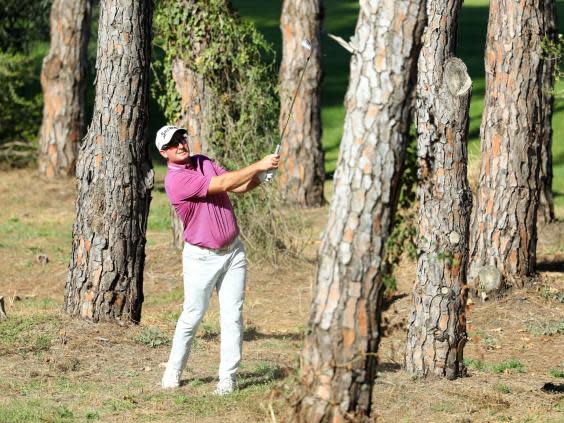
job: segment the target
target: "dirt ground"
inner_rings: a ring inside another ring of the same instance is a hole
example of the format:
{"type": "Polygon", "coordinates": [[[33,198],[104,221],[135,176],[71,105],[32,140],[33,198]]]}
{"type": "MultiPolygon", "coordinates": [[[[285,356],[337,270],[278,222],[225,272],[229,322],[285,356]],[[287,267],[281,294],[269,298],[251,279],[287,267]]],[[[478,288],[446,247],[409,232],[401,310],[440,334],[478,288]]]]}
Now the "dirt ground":
{"type": "MultiPolygon", "coordinates": [[[[157,191],[151,207],[160,211],[149,223],[142,324],[138,325],[95,324],[67,317],[61,310],[70,246],[70,233],[74,216],[74,182],[50,183],[38,179],[30,170],[0,172],[0,295],[4,297],[8,319],[0,324],[0,422],[118,421],[135,422],[252,422],[281,421],[283,402],[273,399],[272,392],[290,389],[295,378],[315,273],[315,253],[328,208],[301,212],[309,227],[304,246],[305,261],[287,260],[276,268],[260,263],[251,263],[246,298],[244,360],[240,376],[240,388],[233,396],[213,398],[219,353],[218,313],[216,297],[200,329],[180,390],[163,392],[158,385],[169,350],[169,341],[182,304],[180,254],[171,247],[169,229],[159,216],[166,215],[166,198],[157,191]]],[[[406,322],[410,307],[410,292],[414,277],[414,263],[405,260],[396,276],[399,289],[388,300],[384,318],[386,329],[379,352],[380,366],[374,392],[374,420],[385,422],[564,422],[564,224],[557,222],[539,233],[539,275],[532,287],[512,292],[500,301],[469,304],[468,311],[469,341],[465,350],[469,376],[455,381],[411,379],[402,369],[406,322]]]]}

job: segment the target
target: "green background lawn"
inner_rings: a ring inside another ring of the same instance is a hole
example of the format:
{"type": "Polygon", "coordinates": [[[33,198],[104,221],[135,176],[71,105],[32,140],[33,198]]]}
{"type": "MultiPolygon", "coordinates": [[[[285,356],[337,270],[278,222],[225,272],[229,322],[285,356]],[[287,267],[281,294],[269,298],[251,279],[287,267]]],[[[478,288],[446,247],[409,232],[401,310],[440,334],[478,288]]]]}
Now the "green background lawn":
{"type": "MultiPolygon", "coordinates": [[[[483,105],[485,85],[484,72],[484,50],[487,27],[489,0],[465,0],[459,21],[458,47],[457,54],[467,64],[473,83],[473,92],[470,110],[469,149],[471,163],[480,159],[479,131],[483,105]]],[[[323,144],[326,154],[326,171],[331,174],[335,168],[345,115],[343,102],[348,82],[348,73],[350,54],[325,35],[323,39],[323,68],[324,74],[322,98],[323,144]]],[[[281,36],[279,28],[279,18],[281,2],[269,2],[271,6],[265,6],[269,3],[258,0],[233,0],[233,4],[244,18],[250,19],[275,47],[276,51],[281,52],[281,36]]],[[[564,218],[564,145],[561,141],[564,137],[564,97],[556,101],[553,122],[554,134],[553,139],[554,181],[553,185],[558,218],[564,218]]],[[[349,0],[325,0],[325,20],[324,27],[327,32],[341,36],[347,41],[354,33],[358,10],[358,2],[349,0]]],[[[557,0],[559,20],[564,19],[564,0],[557,0]]],[[[564,81],[560,81],[558,90],[564,90],[564,81]]]]}

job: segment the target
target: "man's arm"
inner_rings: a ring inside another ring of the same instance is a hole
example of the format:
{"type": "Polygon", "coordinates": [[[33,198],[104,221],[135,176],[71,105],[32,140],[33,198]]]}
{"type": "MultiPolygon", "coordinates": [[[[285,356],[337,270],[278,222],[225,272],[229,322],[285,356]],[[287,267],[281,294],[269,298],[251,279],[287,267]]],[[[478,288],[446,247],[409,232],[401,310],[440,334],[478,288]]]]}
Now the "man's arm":
{"type": "Polygon", "coordinates": [[[258,173],[268,170],[278,168],[279,160],[279,155],[272,154],[265,157],[261,160],[241,169],[233,171],[227,172],[221,175],[212,177],[208,189],[208,195],[211,195],[230,191],[232,192],[243,185],[249,184],[258,173]]]}
{"type": "Polygon", "coordinates": [[[245,193],[249,191],[250,191],[256,187],[261,184],[261,180],[259,179],[259,175],[257,174],[248,182],[230,191],[230,192],[235,193],[245,193]]]}

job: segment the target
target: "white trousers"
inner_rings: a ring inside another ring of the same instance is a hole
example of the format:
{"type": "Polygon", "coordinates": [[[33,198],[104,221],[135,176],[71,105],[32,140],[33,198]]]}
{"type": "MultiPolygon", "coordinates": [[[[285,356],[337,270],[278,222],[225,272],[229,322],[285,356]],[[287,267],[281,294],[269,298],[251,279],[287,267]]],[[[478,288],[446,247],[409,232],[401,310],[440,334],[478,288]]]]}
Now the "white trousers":
{"type": "Polygon", "coordinates": [[[219,379],[232,377],[236,372],[240,364],[243,334],[243,317],[242,313],[245,289],[246,273],[246,257],[242,242],[237,238],[227,249],[218,252],[185,243],[183,253],[184,300],[183,309],[178,321],[173,339],[168,365],[176,370],[183,370],[186,365],[194,336],[207,309],[214,288],[217,288],[220,310],[220,326],[221,334],[219,379]]]}

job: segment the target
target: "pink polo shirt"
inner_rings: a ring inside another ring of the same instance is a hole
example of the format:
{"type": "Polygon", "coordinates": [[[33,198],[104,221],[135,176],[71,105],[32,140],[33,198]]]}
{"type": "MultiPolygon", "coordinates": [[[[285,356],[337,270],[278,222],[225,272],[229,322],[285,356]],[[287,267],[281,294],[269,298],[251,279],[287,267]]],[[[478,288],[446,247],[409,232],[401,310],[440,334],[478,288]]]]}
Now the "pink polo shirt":
{"type": "Polygon", "coordinates": [[[190,164],[186,165],[168,164],[168,169],[164,184],[167,196],[184,225],[184,240],[190,244],[213,249],[218,249],[228,245],[236,238],[239,232],[233,208],[227,193],[208,195],[208,188],[212,177],[228,172],[204,155],[196,155],[191,157],[194,167],[190,164]]]}

